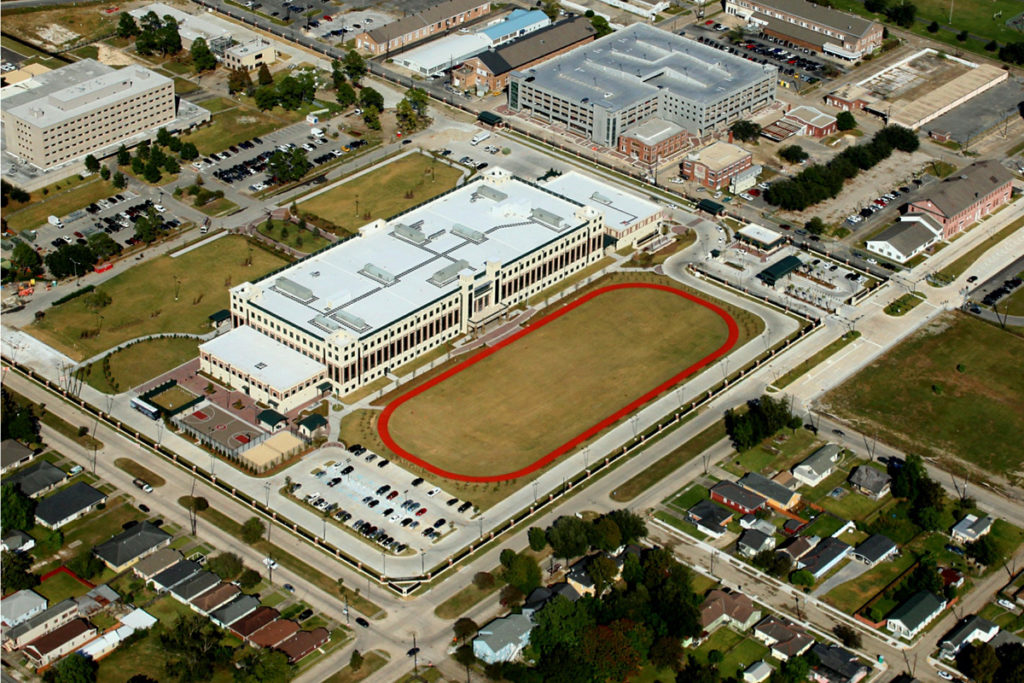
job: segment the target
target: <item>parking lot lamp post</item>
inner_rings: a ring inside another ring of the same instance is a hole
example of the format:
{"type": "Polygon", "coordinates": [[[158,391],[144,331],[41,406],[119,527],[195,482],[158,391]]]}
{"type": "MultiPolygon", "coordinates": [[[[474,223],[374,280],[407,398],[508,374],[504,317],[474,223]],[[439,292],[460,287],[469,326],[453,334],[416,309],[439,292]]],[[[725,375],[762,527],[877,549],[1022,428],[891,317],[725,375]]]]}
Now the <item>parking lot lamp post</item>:
{"type": "MultiPolygon", "coordinates": [[[[269,513],[269,500],[271,485],[269,481],[264,484],[266,499],[266,506],[269,513]]],[[[267,529],[267,539],[268,543],[270,542],[271,532],[273,522],[272,518],[268,520],[267,529]]]]}
{"type": "Polygon", "coordinates": [[[537,481],[532,482],[533,487],[534,497],[534,501],[536,504],[537,500],[537,481]]]}
{"type": "Polygon", "coordinates": [[[386,553],[383,549],[381,552],[382,556],[382,580],[386,573],[386,553]]]}
{"type": "Polygon", "coordinates": [[[482,515],[479,520],[480,530],[480,535],[482,538],[483,534],[483,526],[484,518],[482,515]]]}
{"type": "Polygon", "coordinates": [[[421,574],[425,573],[425,551],[421,551],[421,574]]]}

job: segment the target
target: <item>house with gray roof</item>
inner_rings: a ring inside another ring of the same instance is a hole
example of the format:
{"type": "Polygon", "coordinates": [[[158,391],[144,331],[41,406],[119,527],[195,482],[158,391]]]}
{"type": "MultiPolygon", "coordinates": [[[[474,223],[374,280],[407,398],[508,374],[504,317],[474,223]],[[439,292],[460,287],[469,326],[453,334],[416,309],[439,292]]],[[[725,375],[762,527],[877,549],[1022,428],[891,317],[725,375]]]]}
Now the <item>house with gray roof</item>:
{"type": "Polygon", "coordinates": [[[786,661],[790,658],[801,655],[809,649],[815,641],[800,625],[789,620],[772,615],[768,615],[754,627],[754,637],[770,648],[772,656],[781,661],[786,661]]]}
{"type": "Polygon", "coordinates": [[[744,670],[742,678],[744,683],[762,683],[768,679],[774,671],[771,666],[762,660],[759,660],[744,670]]]}
{"type": "Polygon", "coordinates": [[[897,554],[899,549],[896,543],[887,537],[881,534],[874,534],[857,546],[853,553],[853,557],[869,566],[873,566],[884,560],[897,554]]]}
{"type": "Polygon", "coordinates": [[[171,593],[179,600],[187,604],[194,598],[217,586],[220,582],[219,577],[208,571],[203,571],[179,583],[172,588],[171,593]]]}
{"type": "Polygon", "coordinates": [[[939,643],[941,657],[948,660],[954,659],[962,647],[969,643],[977,641],[988,643],[993,640],[1000,630],[998,626],[992,622],[977,615],[970,615],[959,622],[939,643]]]}
{"type": "Polygon", "coordinates": [[[767,535],[774,535],[778,529],[772,522],[767,519],[760,518],[753,514],[747,514],[740,518],[739,523],[744,530],[757,530],[767,535]]]}
{"type": "Polygon", "coordinates": [[[907,207],[907,212],[927,215],[943,227],[942,237],[947,240],[1009,201],[1012,193],[1013,175],[996,159],[988,159],[973,163],[939,182],[926,186],[907,207]]]}
{"type": "Polygon", "coordinates": [[[821,447],[793,468],[792,473],[795,479],[804,484],[811,487],[816,486],[820,483],[834,471],[834,466],[841,460],[842,448],[835,444],[830,443],[821,447]]]}
{"type": "Polygon", "coordinates": [[[116,572],[123,571],[145,557],[170,544],[172,536],[161,529],[148,522],[141,522],[116,535],[109,540],[93,549],[95,555],[116,572]]]}
{"type": "Polygon", "coordinates": [[[200,565],[195,562],[187,560],[180,560],[180,561],[156,575],[150,581],[158,591],[169,591],[180,583],[191,578],[200,571],[200,565]]]}
{"type": "Polygon", "coordinates": [[[35,538],[21,530],[13,530],[4,537],[0,543],[0,549],[10,552],[27,552],[35,547],[35,538]]]}
{"type": "Polygon", "coordinates": [[[476,657],[487,664],[512,661],[517,658],[529,642],[530,634],[534,625],[530,618],[521,614],[510,614],[506,616],[495,619],[479,629],[477,636],[473,639],[473,652],[476,657]]]}
{"type": "Polygon", "coordinates": [[[774,535],[768,535],[759,530],[751,529],[746,531],[742,534],[737,542],[737,549],[740,554],[748,558],[753,558],[759,553],[766,550],[773,550],[775,547],[775,540],[774,535]]]}
{"type": "Polygon", "coordinates": [[[4,439],[0,444],[0,473],[6,474],[10,470],[21,466],[28,463],[34,456],[36,452],[14,439],[4,439]]]}
{"type": "Polygon", "coordinates": [[[909,640],[915,637],[933,620],[940,615],[946,605],[944,601],[929,591],[919,591],[890,613],[887,618],[886,628],[898,636],[909,640]]]}
{"type": "Polygon", "coordinates": [[[904,264],[942,240],[942,227],[931,217],[921,213],[911,213],[905,215],[897,222],[865,242],[866,249],[887,259],[904,264]]]}
{"type": "Polygon", "coordinates": [[[209,618],[223,628],[227,628],[234,622],[260,607],[260,600],[256,597],[249,595],[242,594],[216,610],[210,613],[209,618]]]}
{"type": "Polygon", "coordinates": [[[183,557],[180,551],[167,547],[159,550],[141,560],[133,566],[133,573],[137,576],[147,581],[161,572],[179,562],[183,557]]]}
{"type": "Polygon", "coordinates": [[[0,622],[6,627],[14,627],[24,622],[45,610],[47,606],[47,599],[29,589],[23,589],[12,594],[0,601],[0,622]]]}
{"type": "Polygon", "coordinates": [[[35,511],[35,518],[42,525],[51,529],[57,529],[64,525],[76,520],[94,510],[102,503],[107,500],[107,495],[86,483],[79,481],[39,501],[35,511]]]}
{"type": "Polygon", "coordinates": [[[710,489],[709,495],[712,500],[723,504],[741,514],[746,515],[765,508],[766,504],[765,498],[742,487],[733,482],[726,480],[721,480],[710,489]]]}
{"type": "Polygon", "coordinates": [[[810,677],[816,683],[856,683],[865,677],[868,673],[869,669],[856,655],[838,645],[815,643],[810,650],[817,657],[818,663],[811,668],[810,677]]]}
{"type": "Polygon", "coordinates": [[[733,516],[732,511],[705,498],[693,506],[687,511],[687,519],[702,532],[715,538],[721,537],[726,531],[725,527],[731,520],[733,516]]]}
{"type": "Polygon", "coordinates": [[[578,601],[582,595],[565,580],[549,586],[541,586],[533,590],[526,599],[522,609],[522,613],[527,616],[531,616],[560,595],[573,602],[578,601]]]}
{"type": "Polygon", "coordinates": [[[952,528],[951,533],[953,540],[964,544],[976,541],[983,536],[987,535],[991,530],[994,520],[991,516],[980,518],[972,514],[968,514],[952,528]]]}
{"type": "Polygon", "coordinates": [[[775,508],[788,511],[800,502],[800,494],[756,472],[748,472],[737,482],[740,486],[761,496],[767,500],[768,504],[775,508]]]}
{"type": "Polygon", "coordinates": [[[815,579],[819,579],[833,568],[849,554],[852,549],[850,545],[834,537],[825,537],[812,550],[801,557],[797,564],[798,567],[811,573],[815,579]]]}
{"type": "Polygon", "coordinates": [[[11,483],[16,485],[24,495],[34,498],[52,490],[66,479],[65,472],[47,461],[43,460],[9,476],[4,483],[11,483]]]}
{"type": "Polygon", "coordinates": [[[848,482],[861,493],[877,500],[882,498],[890,493],[891,476],[880,469],[869,465],[860,465],[851,472],[848,482]]]}

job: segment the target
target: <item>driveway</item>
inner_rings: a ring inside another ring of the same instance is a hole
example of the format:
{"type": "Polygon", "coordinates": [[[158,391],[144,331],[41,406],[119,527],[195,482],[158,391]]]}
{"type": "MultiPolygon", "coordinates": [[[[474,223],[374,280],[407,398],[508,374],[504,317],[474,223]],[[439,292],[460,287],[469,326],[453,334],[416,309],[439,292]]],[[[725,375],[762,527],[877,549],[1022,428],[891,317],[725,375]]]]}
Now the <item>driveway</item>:
{"type": "Polygon", "coordinates": [[[841,569],[823,582],[811,592],[812,597],[817,598],[826,594],[834,588],[844,583],[856,579],[871,568],[864,563],[851,558],[841,569]]]}

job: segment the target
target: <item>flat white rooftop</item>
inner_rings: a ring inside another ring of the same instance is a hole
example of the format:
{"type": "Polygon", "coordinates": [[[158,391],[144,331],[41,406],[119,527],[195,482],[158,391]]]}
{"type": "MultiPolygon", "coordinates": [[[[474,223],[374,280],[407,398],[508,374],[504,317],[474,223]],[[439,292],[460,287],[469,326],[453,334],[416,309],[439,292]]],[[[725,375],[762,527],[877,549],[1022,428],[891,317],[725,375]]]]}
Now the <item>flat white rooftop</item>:
{"type": "Polygon", "coordinates": [[[427,74],[432,74],[456,66],[467,59],[483,52],[491,47],[492,41],[488,36],[479,33],[465,34],[457,33],[439,39],[409,51],[394,59],[407,68],[427,74]]]}
{"type": "Polygon", "coordinates": [[[763,244],[770,245],[782,238],[782,234],[757,224],[750,223],[738,230],[736,234],[763,244]]]}
{"type": "Polygon", "coordinates": [[[242,284],[232,290],[258,307],[321,339],[341,330],[356,338],[364,337],[457,290],[459,275],[481,275],[489,261],[505,265],[556,239],[584,221],[575,215],[580,208],[576,203],[518,179],[503,169],[493,168],[467,184],[388,221],[380,220],[363,227],[356,237],[329,248],[260,281],[242,284]]]}
{"type": "Polygon", "coordinates": [[[606,183],[574,171],[571,171],[548,181],[546,185],[550,190],[582,204],[596,209],[604,214],[606,227],[614,232],[625,232],[635,224],[662,212],[659,205],[606,183]]]}
{"type": "Polygon", "coordinates": [[[318,362],[257,331],[251,327],[242,325],[201,345],[200,350],[209,353],[233,367],[270,386],[279,389],[288,389],[308,380],[323,371],[324,367],[318,362]]]}

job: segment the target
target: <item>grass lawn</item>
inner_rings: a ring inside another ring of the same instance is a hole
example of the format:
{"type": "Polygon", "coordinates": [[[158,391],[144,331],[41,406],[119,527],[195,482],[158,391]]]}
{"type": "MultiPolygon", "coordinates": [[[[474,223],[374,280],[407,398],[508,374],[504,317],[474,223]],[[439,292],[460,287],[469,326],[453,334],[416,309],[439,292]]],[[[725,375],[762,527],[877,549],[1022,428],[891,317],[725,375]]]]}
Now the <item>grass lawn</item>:
{"type": "Polygon", "coordinates": [[[723,677],[733,677],[740,679],[744,670],[755,662],[767,656],[770,649],[752,637],[747,637],[725,653],[725,657],[719,666],[719,670],[723,677]]]}
{"type": "Polygon", "coordinates": [[[692,536],[700,540],[707,540],[707,535],[702,532],[693,524],[681,517],[659,510],[654,513],[654,516],[661,521],[688,535],[692,536]]]}
{"type": "Polygon", "coordinates": [[[884,311],[887,315],[894,316],[903,316],[925,300],[918,292],[914,292],[905,294],[895,300],[885,307],[884,311]]]}
{"type": "Polygon", "coordinates": [[[80,7],[68,6],[58,8],[30,7],[4,10],[4,31],[45,47],[51,46],[61,48],[83,42],[91,42],[111,33],[116,29],[118,14],[104,14],[102,6],[93,4],[80,7]],[[63,30],[58,35],[65,38],[64,42],[53,44],[53,26],[63,30]]]}
{"type": "Polygon", "coordinates": [[[179,77],[173,77],[175,95],[183,95],[192,93],[197,91],[201,88],[196,83],[179,77]]]}
{"type": "Polygon", "coordinates": [[[857,521],[862,520],[871,515],[884,504],[884,500],[878,501],[854,491],[850,490],[842,497],[838,499],[827,496],[816,502],[822,507],[829,512],[840,517],[857,521]]]}
{"type": "Polygon", "coordinates": [[[109,357],[109,362],[113,385],[102,372],[102,363],[92,363],[87,369],[86,381],[95,388],[106,393],[115,393],[136,386],[173,369],[197,356],[200,340],[188,338],[164,338],[146,340],[116,352],[109,357]]]}
{"type": "Polygon", "coordinates": [[[208,216],[219,216],[228,214],[233,212],[239,208],[237,204],[226,198],[221,197],[196,208],[200,211],[208,216]]]}
{"type": "MultiPolygon", "coordinates": [[[[938,276],[952,280],[961,275],[980,258],[983,254],[1024,225],[1024,217],[1012,222],[998,232],[989,237],[939,272],[938,276]]],[[[976,225],[974,229],[979,229],[976,225]]]]}
{"type": "Polygon", "coordinates": [[[736,455],[733,459],[722,464],[725,469],[739,477],[748,472],[757,472],[768,476],[782,470],[788,469],[814,451],[822,443],[809,431],[799,428],[794,434],[784,430],[744,453],[736,455]]]}
{"type": "Polygon", "coordinates": [[[745,638],[731,629],[726,627],[720,627],[711,634],[693,653],[696,659],[700,662],[705,664],[708,663],[707,657],[709,652],[716,649],[724,655],[734,647],[740,644],[745,638]]]}
{"type": "Polygon", "coordinates": [[[87,586],[64,572],[61,572],[52,576],[33,589],[48,600],[50,605],[56,604],[68,598],[75,598],[85,594],[91,589],[87,586]]]}
{"type": "Polygon", "coordinates": [[[228,307],[230,287],[244,281],[253,280],[285,264],[280,258],[260,248],[251,246],[244,237],[229,236],[175,258],[165,255],[143,262],[105,282],[101,287],[112,298],[112,304],[104,309],[103,318],[87,308],[83,296],[47,310],[45,318],[26,328],[30,333],[76,359],[87,358],[124,341],[146,335],[163,332],[207,332],[209,314],[228,307]],[[87,338],[81,337],[96,330],[97,335],[87,338]]]}
{"type": "Polygon", "coordinates": [[[163,486],[166,482],[163,478],[137,462],[128,458],[119,458],[114,461],[116,466],[134,477],[143,479],[155,489],[163,486]]]}
{"type": "Polygon", "coordinates": [[[327,246],[330,242],[325,238],[308,230],[299,229],[297,225],[289,221],[273,220],[269,229],[266,223],[259,225],[257,229],[260,233],[303,253],[311,253],[327,246]]]}
{"type": "Polygon", "coordinates": [[[438,195],[453,188],[462,172],[437,161],[435,157],[418,154],[410,154],[299,204],[300,210],[319,216],[350,232],[371,221],[380,218],[388,218],[429,200],[438,195]]]}
{"type": "Polygon", "coordinates": [[[1013,316],[1024,316],[1024,288],[1022,288],[1002,300],[995,308],[1002,314],[1004,313],[1013,316]]]}
{"type": "Polygon", "coordinates": [[[65,180],[48,187],[45,195],[41,190],[30,194],[31,201],[21,209],[5,210],[3,216],[11,230],[17,232],[28,229],[35,229],[47,223],[48,216],[55,215],[61,218],[76,210],[81,209],[98,200],[117,193],[111,182],[101,180],[97,174],[81,182],[65,180]]]}
{"type": "Polygon", "coordinates": [[[653,485],[677,469],[726,436],[724,425],[719,421],[645,469],[618,487],[612,492],[610,497],[617,502],[628,502],[653,485]]]}
{"type": "Polygon", "coordinates": [[[501,572],[498,567],[490,572],[495,578],[494,585],[488,589],[480,589],[471,582],[466,586],[436,607],[434,611],[435,615],[442,619],[449,620],[454,620],[484,599],[498,591],[504,583],[499,577],[501,572]]]}
{"type": "Polygon", "coordinates": [[[1017,443],[1024,426],[1024,373],[1006,371],[1019,366],[1024,350],[1024,340],[965,314],[949,313],[933,321],[929,326],[899,344],[826,397],[827,404],[864,433],[878,433],[881,438],[909,452],[938,457],[949,455],[994,472],[1016,472],[1024,459],[1021,449],[1005,448],[1000,444],[1017,443]]]}
{"type": "Polygon", "coordinates": [[[545,456],[726,343],[727,325],[715,312],[671,293],[649,287],[608,291],[542,326],[536,324],[526,336],[466,367],[398,406],[387,427],[394,441],[408,452],[447,471],[470,476],[485,476],[518,470],[545,456]],[[552,415],[551,406],[562,408],[552,415]]]}
{"type": "Polygon", "coordinates": [[[774,387],[781,389],[787,386],[810,370],[829,358],[862,335],[857,330],[846,333],[809,358],[803,361],[773,383],[774,387]]]}
{"type": "Polygon", "coordinates": [[[363,664],[358,671],[354,671],[347,665],[325,680],[324,683],[356,683],[363,680],[382,667],[386,664],[389,658],[385,652],[375,650],[364,654],[363,664]]]}
{"type": "Polygon", "coordinates": [[[146,518],[144,514],[128,501],[127,496],[108,501],[106,510],[91,514],[84,518],[66,525],[63,529],[65,541],[65,547],[69,547],[77,541],[81,543],[75,548],[89,548],[106,541],[112,536],[123,531],[123,525],[131,521],[140,521],[146,518]]]}
{"type": "Polygon", "coordinates": [[[240,142],[267,134],[279,128],[289,121],[270,112],[262,112],[253,107],[239,105],[232,109],[213,114],[211,123],[191,133],[181,136],[182,142],[192,142],[204,156],[221,151],[240,142]]]}
{"type": "Polygon", "coordinates": [[[652,664],[648,663],[641,668],[637,673],[629,678],[630,683],[660,683],[675,680],[676,673],[668,668],[657,668],[652,664]]]}
{"type": "Polygon", "coordinates": [[[157,405],[167,410],[172,410],[177,407],[189,402],[196,398],[196,394],[193,393],[180,385],[174,385],[152,397],[150,400],[157,405]]]}
{"type": "Polygon", "coordinates": [[[668,506],[675,508],[680,512],[684,512],[699,502],[708,498],[709,494],[706,488],[698,484],[694,484],[683,493],[666,502],[668,506]]]}
{"type": "Polygon", "coordinates": [[[203,101],[201,106],[209,111],[213,114],[219,113],[231,108],[239,106],[238,103],[230,99],[223,97],[215,97],[203,101]]]}
{"type": "Polygon", "coordinates": [[[805,534],[809,536],[816,536],[820,538],[825,538],[831,536],[844,525],[846,521],[830,514],[825,513],[819,515],[808,527],[805,534]]]}
{"type": "Polygon", "coordinates": [[[824,596],[824,601],[847,614],[854,614],[881,590],[911,566],[915,560],[913,553],[903,552],[896,557],[879,564],[869,570],[857,578],[837,586],[824,596]]]}

